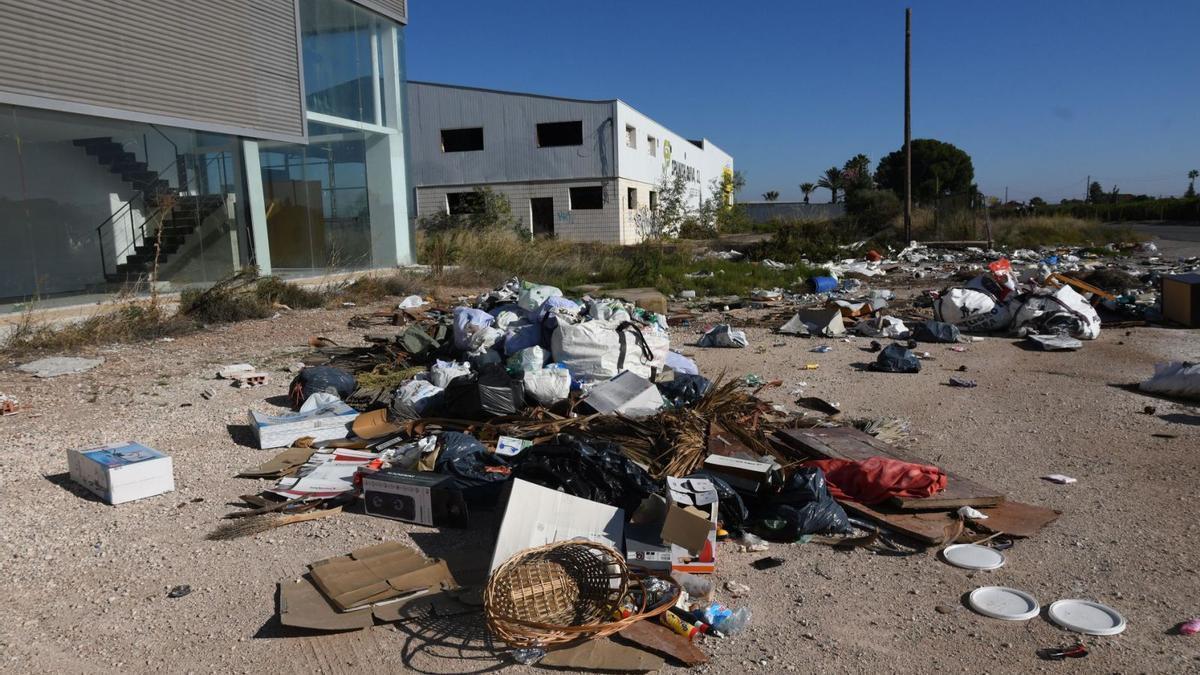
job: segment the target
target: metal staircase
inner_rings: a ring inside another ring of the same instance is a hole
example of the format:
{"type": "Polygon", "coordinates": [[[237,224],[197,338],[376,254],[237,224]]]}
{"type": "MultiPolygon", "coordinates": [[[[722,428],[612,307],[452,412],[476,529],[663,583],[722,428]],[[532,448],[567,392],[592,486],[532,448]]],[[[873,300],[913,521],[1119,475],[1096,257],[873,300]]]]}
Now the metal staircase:
{"type": "Polygon", "coordinates": [[[226,205],[222,194],[202,194],[190,184],[188,167],[193,166],[192,177],[200,179],[196,156],[175,152],[175,161],[162,170],[152,170],[148,164],[111,137],[76,139],[72,142],[131,187],[129,197],[117,211],[96,228],[105,279],[113,283],[134,281],[151,275],[156,259],[160,266],[187,244],[190,238],[198,236],[202,222],[226,205]],[[174,170],[175,183],[170,179],[174,170]]]}

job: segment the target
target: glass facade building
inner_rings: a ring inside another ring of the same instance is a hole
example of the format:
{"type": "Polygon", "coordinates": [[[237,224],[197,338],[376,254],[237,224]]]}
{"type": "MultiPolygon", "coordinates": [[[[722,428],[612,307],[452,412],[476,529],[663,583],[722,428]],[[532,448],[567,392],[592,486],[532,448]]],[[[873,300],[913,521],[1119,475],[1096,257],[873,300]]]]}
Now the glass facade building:
{"type": "Polygon", "coordinates": [[[405,161],[403,23],[371,10],[372,3],[343,0],[298,0],[297,11],[283,12],[294,24],[272,28],[281,41],[290,33],[300,96],[284,103],[300,107],[294,127],[303,134],[222,133],[173,125],[144,114],[87,114],[97,106],[52,103],[45,108],[20,103],[42,99],[6,92],[5,75],[0,67],[0,238],[0,302],[93,292],[112,292],[157,270],[156,280],[176,286],[214,282],[245,266],[255,264],[265,273],[306,274],[391,266],[411,261],[405,161]]]}

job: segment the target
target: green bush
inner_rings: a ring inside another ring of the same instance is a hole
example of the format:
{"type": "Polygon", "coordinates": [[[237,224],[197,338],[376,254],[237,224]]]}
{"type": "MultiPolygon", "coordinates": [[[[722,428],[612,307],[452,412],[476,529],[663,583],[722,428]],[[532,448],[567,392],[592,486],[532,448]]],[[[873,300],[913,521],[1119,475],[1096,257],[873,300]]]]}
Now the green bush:
{"type": "Polygon", "coordinates": [[[846,196],[845,205],[847,215],[860,226],[869,229],[878,229],[888,226],[895,219],[902,214],[903,207],[899,198],[891,190],[865,189],[853,190],[846,196]]]}

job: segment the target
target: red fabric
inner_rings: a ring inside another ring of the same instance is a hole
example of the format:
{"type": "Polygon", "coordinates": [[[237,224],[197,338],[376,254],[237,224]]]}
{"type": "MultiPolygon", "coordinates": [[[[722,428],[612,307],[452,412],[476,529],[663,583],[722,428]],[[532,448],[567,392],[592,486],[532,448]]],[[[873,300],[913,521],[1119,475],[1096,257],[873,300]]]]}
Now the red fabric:
{"type": "Polygon", "coordinates": [[[938,467],[905,462],[883,457],[874,457],[861,461],[835,459],[813,460],[802,465],[819,468],[824,472],[830,493],[834,498],[855,501],[868,505],[878,504],[892,497],[923,498],[931,496],[944,489],[947,484],[947,475],[938,467]]]}

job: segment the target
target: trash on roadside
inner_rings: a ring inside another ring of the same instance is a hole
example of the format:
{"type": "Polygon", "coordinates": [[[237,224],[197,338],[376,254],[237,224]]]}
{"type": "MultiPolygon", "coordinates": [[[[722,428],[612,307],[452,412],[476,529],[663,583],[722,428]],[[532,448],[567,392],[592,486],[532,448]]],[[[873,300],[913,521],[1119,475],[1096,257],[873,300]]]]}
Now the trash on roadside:
{"type": "Polygon", "coordinates": [[[174,599],[183,597],[191,593],[193,589],[188,585],[178,585],[171,588],[167,594],[167,597],[174,599]]]}
{"type": "Polygon", "coordinates": [[[1084,634],[1105,636],[1118,634],[1124,631],[1127,625],[1126,621],[1122,615],[1114,609],[1100,603],[1079,599],[1063,599],[1053,602],[1047,609],[1047,616],[1054,623],[1068,630],[1084,634]]]}
{"type": "Polygon", "coordinates": [[[374,620],[393,621],[399,618],[398,611],[402,605],[417,598],[458,587],[445,562],[426,558],[417,551],[397,543],[387,542],[355,550],[348,554],[311,563],[308,572],[296,580],[279,582],[279,619],[283,626],[323,630],[344,630],[364,628],[373,625],[374,620]]]}
{"type": "Polygon", "coordinates": [[[748,340],[744,331],[736,330],[727,324],[719,324],[710,329],[703,334],[697,343],[697,347],[743,348],[748,346],[748,340]]]}
{"type": "Polygon", "coordinates": [[[1143,392],[1196,399],[1200,399],[1200,363],[1195,363],[1174,361],[1156,364],[1154,375],[1139,384],[1139,389],[1143,392]]]}
{"type": "Polygon", "coordinates": [[[912,351],[898,344],[891,344],[884,348],[879,354],[875,363],[871,365],[871,369],[878,372],[899,373],[919,373],[921,366],[920,361],[912,351]]]}
{"type": "Polygon", "coordinates": [[[298,410],[310,396],[318,392],[330,393],[335,395],[343,401],[355,391],[357,384],[353,375],[342,369],[329,366],[314,366],[305,368],[299,372],[289,385],[289,396],[293,410],[298,410]]]}
{"type": "Polygon", "coordinates": [[[705,458],[703,465],[705,471],[713,474],[724,480],[736,489],[750,493],[755,493],[769,486],[778,484],[778,467],[774,462],[766,461],[757,461],[740,457],[727,456],[712,454],[705,458]]]}
{"type": "Polygon", "coordinates": [[[778,328],[777,333],[805,337],[812,335],[823,337],[841,337],[847,333],[840,309],[808,309],[799,311],[787,322],[778,328]]]}
{"type": "Polygon", "coordinates": [[[1077,482],[1077,479],[1061,474],[1051,474],[1047,475],[1041,476],[1042,479],[1057,484],[1071,484],[1077,482]]]}
{"type": "Polygon", "coordinates": [[[1057,661],[1072,658],[1082,658],[1088,655],[1088,651],[1085,645],[1081,641],[1070,645],[1057,647],[1043,648],[1036,651],[1040,659],[1057,661]]]}
{"type": "Polygon", "coordinates": [[[360,467],[364,512],[369,515],[434,527],[466,528],[469,524],[467,506],[460,490],[452,477],[432,472],[413,472],[395,468],[387,468],[376,471],[365,471],[360,467]]]}
{"type": "Polygon", "coordinates": [[[39,378],[50,378],[89,371],[104,363],[104,358],[91,359],[75,357],[48,357],[17,366],[19,370],[39,378]]]}
{"type": "Polygon", "coordinates": [[[977,381],[955,376],[949,377],[949,385],[954,387],[967,388],[973,388],[977,386],[977,381]]]}
{"type": "Polygon", "coordinates": [[[970,506],[961,506],[956,513],[960,518],[968,520],[983,520],[989,518],[987,515],[970,506]]]}
{"type": "Polygon", "coordinates": [[[1200,273],[1188,273],[1161,277],[1161,302],[1163,318],[1180,325],[1191,328],[1200,327],[1200,273]]]}
{"type": "Polygon", "coordinates": [[[896,339],[901,339],[910,335],[910,331],[903,321],[893,316],[878,316],[860,321],[854,325],[854,329],[857,334],[866,337],[882,337],[896,339]]]}
{"type": "Polygon", "coordinates": [[[1040,612],[1041,607],[1035,598],[1027,592],[1012,588],[997,586],[986,586],[977,588],[968,595],[967,602],[968,606],[979,614],[993,618],[1012,621],[1024,621],[1036,617],[1040,612]]]}
{"type": "Polygon", "coordinates": [[[1179,634],[1184,635],[1191,635],[1200,634],[1200,618],[1195,618],[1179,624],[1178,629],[1179,634]]]}
{"type": "Polygon", "coordinates": [[[969,543],[967,544],[954,544],[945,548],[941,552],[943,560],[953,566],[965,569],[976,570],[993,570],[1004,566],[1006,559],[1002,552],[989,547],[969,543]]]}
{"type": "Polygon", "coordinates": [[[217,371],[216,376],[219,379],[233,379],[239,374],[256,372],[257,368],[248,363],[241,363],[239,364],[232,364],[223,366],[217,371]]]}
{"type": "Polygon", "coordinates": [[[922,498],[929,497],[945,489],[948,480],[945,472],[938,467],[907,462],[880,456],[859,461],[844,459],[825,459],[805,461],[802,465],[823,470],[831,494],[838,499],[847,499],[869,505],[881,503],[893,497],[922,498]]]}
{"type": "Polygon", "coordinates": [[[262,450],[291,446],[297,439],[308,437],[315,443],[349,437],[351,430],[351,425],[360,413],[340,400],[308,412],[277,416],[267,415],[253,410],[249,411],[249,424],[262,450]]]}
{"type": "Polygon", "coordinates": [[[960,341],[961,335],[957,327],[948,323],[936,321],[926,321],[915,324],[910,337],[919,342],[942,343],[956,343],[960,341]]]}
{"type": "Polygon", "coordinates": [[[1035,346],[1044,351],[1074,351],[1082,348],[1082,341],[1064,334],[1043,335],[1037,334],[1029,334],[1025,338],[1035,346]]]}
{"type": "Polygon", "coordinates": [[[2,393],[0,393],[0,416],[4,416],[16,414],[20,409],[20,403],[18,398],[14,396],[2,393]]]}
{"type": "Polygon", "coordinates": [[[421,296],[417,295],[409,295],[404,298],[397,306],[398,309],[414,309],[427,304],[421,296]]]}
{"type": "Polygon", "coordinates": [[[819,353],[829,353],[834,349],[828,345],[820,345],[809,350],[810,352],[819,353]]]}
{"type": "Polygon", "coordinates": [[[614,548],[621,548],[624,537],[624,513],[622,509],[573,496],[516,478],[511,481],[511,486],[491,559],[490,570],[494,572],[499,566],[524,549],[567,540],[577,536],[614,548]]]}
{"type": "Polygon", "coordinates": [[[595,385],[583,401],[583,405],[595,412],[606,414],[617,414],[636,419],[647,417],[659,411],[663,405],[663,398],[655,384],[629,371],[625,371],[611,379],[595,385]]]}
{"type": "Polygon", "coordinates": [[[831,403],[822,398],[809,396],[811,397],[803,397],[799,398],[795,401],[796,405],[811,409],[826,415],[833,416],[841,413],[840,407],[835,403],[831,403]]]}
{"type": "Polygon", "coordinates": [[[115,505],[170,492],[175,490],[172,459],[167,455],[135,442],[125,442],[68,450],[67,454],[69,475],[73,481],[84,487],[110,505],[115,505]]]}
{"type": "Polygon", "coordinates": [[[758,559],[751,563],[751,566],[758,570],[765,570],[774,568],[783,565],[786,561],[782,558],[770,556],[758,559]]]}

